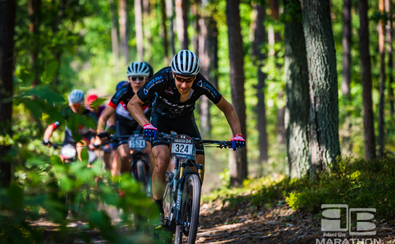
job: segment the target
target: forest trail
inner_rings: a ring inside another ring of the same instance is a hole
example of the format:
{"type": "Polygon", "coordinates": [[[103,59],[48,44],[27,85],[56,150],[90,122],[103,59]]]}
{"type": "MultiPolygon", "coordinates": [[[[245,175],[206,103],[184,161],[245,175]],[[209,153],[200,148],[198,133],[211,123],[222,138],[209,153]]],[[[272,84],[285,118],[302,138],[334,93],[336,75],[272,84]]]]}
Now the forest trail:
{"type": "MultiPolygon", "coordinates": [[[[294,211],[282,201],[280,201],[272,207],[266,210],[257,208],[248,203],[243,203],[242,208],[235,208],[230,206],[229,203],[222,204],[222,200],[217,200],[212,203],[206,203],[202,204],[200,214],[200,226],[197,237],[196,243],[293,243],[298,244],[335,243],[333,237],[331,242],[323,242],[323,233],[320,229],[321,225],[320,218],[310,213],[294,211]]],[[[360,236],[353,237],[355,244],[363,244],[357,240],[367,239],[371,239],[381,240],[381,243],[395,243],[395,220],[376,223],[377,235],[368,237],[360,236]]],[[[58,240],[59,226],[48,221],[43,218],[38,221],[31,222],[31,225],[44,229],[43,236],[44,240],[49,242],[64,243],[58,240]]],[[[85,222],[71,220],[67,226],[77,234],[83,232],[91,238],[91,243],[109,243],[102,239],[98,230],[87,230],[85,222]]],[[[84,243],[82,239],[69,237],[65,243],[84,243]]],[[[116,218],[116,210],[108,210],[113,219],[116,218]]],[[[125,228],[120,228],[119,232],[130,232],[125,228]]],[[[350,237],[348,243],[353,243],[350,237]]],[[[366,243],[375,243],[367,241],[366,243]]],[[[148,243],[143,241],[140,243],[148,243]]],[[[342,244],[344,240],[342,237],[342,244]]]]}

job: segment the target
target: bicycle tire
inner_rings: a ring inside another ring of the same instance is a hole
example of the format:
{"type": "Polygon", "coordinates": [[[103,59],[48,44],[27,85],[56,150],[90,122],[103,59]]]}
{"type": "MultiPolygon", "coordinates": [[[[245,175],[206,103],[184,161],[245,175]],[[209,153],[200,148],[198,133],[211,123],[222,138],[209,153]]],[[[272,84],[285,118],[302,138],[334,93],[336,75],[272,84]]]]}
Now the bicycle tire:
{"type": "Polygon", "coordinates": [[[147,185],[147,181],[145,173],[145,164],[142,160],[138,160],[136,164],[136,173],[137,181],[143,184],[145,188],[147,185]]]}
{"type": "Polygon", "coordinates": [[[182,244],[182,238],[184,230],[184,223],[186,219],[187,215],[187,207],[189,200],[190,191],[192,190],[192,201],[189,201],[192,203],[189,223],[190,223],[188,238],[187,243],[190,244],[195,244],[196,239],[198,224],[200,209],[201,185],[199,177],[194,174],[190,174],[192,175],[187,176],[184,187],[183,195],[182,199],[181,216],[182,224],[176,226],[175,240],[175,244],[182,244]]]}

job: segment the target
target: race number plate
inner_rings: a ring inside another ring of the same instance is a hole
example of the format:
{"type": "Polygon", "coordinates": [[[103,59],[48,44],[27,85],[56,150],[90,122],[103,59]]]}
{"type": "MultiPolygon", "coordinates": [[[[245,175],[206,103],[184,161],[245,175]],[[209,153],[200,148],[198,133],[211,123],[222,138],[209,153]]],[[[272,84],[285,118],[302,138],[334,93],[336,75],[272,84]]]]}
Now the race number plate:
{"type": "Polygon", "coordinates": [[[146,146],[146,142],[143,137],[130,137],[128,142],[129,144],[129,148],[134,150],[137,149],[144,149],[146,146]]]}
{"type": "Polygon", "coordinates": [[[171,149],[171,153],[178,154],[189,155],[193,155],[193,144],[177,143],[173,142],[172,145],[171,149]]]}

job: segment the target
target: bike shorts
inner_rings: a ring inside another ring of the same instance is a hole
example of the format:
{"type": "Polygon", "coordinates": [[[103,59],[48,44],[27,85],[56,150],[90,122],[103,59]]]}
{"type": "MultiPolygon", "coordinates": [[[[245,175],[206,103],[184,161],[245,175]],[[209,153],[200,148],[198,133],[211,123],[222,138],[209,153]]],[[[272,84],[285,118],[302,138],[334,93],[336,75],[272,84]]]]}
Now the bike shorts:
{"type": "MultiPolygon", "coordinates": [[[[119,136],[129,135],[133,135],[135,131],[140,131],[141,135],[143,133],[143,129],[136,121],[132,121],[128,120],[121,116],[117,114],[116,115],[116,135],[119,136]]],[[[115,149],[121,144],[114,144],[116,143],[112,144],[112,148],[115,149]]],[[[127,142],[123,142],[122,144],[127,144],[127,142]]]]}
{"type": "MultiPolygon", "coordinates": [[[[194,115],[184,117],[174,118],[169,118],[163,115],[158,114],[157,112],[153,110],[151,116],[151,124],[158,129],[158,132],[163,132],[169,134],[173,131],[179,134],[185,134],[191,137],[196,138],[202,138],[195,122],[194,115]]],[[[204,149],[203,145],[195,145],[196,149],[196,155],[204,155],[204,149]]],[[[161,140],[153,140],[152,147],[159,145],[168,145],[170,144],[161,140]]]]}

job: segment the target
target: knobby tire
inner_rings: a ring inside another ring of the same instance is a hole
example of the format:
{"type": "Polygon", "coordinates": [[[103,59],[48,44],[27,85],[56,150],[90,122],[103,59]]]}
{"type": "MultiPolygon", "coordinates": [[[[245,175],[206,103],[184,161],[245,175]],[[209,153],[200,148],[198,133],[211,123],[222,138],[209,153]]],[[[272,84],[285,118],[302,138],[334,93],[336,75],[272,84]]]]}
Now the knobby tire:
{"type": "Polygon", "coordinates": [[[176,227],[175,240],[175,244],[182,244],[182,238],[183,234],[184,224],[187,220],[186,218],[187,212],[187,206],[189,202],[190,195],[191,189],[193,193],[192,196],[192,204],[190,218],[190,225],[188,238],[187,243],[190,244],[194,244],[196,240],[200,208],[201,184],[199,177],[194,174],[190,174],[187,178],[184,185],[184,189],[182,198],[181,215],[182,225],[177,225],[176,227]]]}

